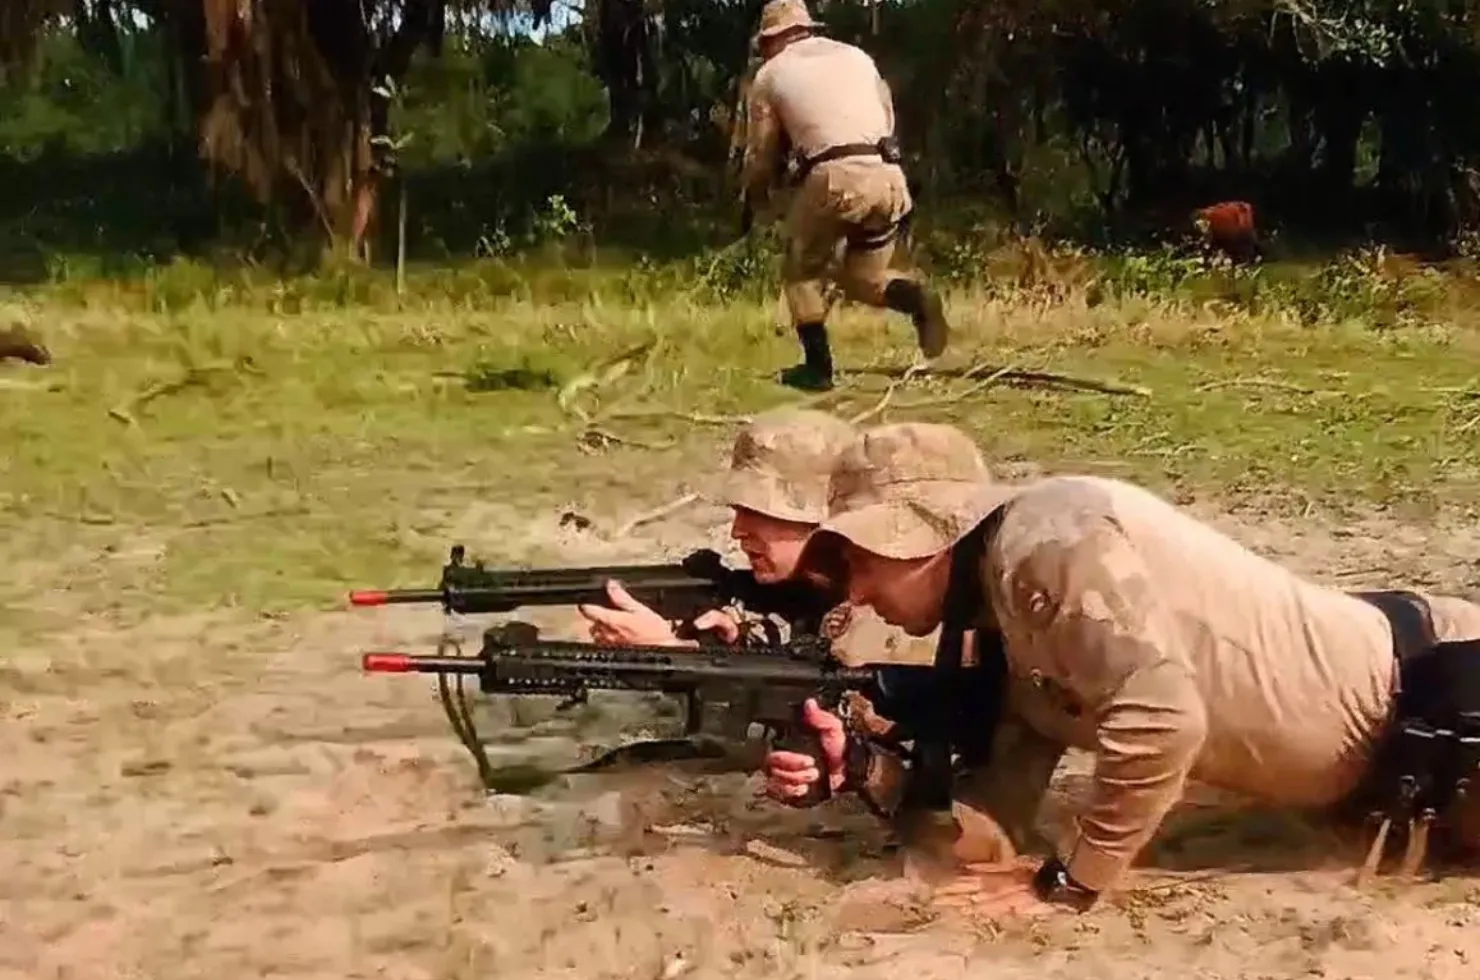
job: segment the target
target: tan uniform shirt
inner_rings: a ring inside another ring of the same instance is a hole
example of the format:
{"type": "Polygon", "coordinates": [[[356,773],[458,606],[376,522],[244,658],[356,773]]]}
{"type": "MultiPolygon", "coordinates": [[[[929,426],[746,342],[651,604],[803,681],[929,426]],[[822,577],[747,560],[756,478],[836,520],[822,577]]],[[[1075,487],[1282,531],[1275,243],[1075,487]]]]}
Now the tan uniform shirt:
{"type": "Polygon", "coordinates": [[[758,69],[747,96],[746,146],[741,179],[753,201],[763,201],[782,166],[783,135],[789,139],[793,154],[807,159],[834,145],[880,141],[895,130],[891,92],[871,57],[860,48],[828,38],[812,36],[790,44],[758,69]]]}
{"type": "MultiPolygon", "coordinates": [[[[998,533],[983,560],[984,593],[1006,643],[1015,712],[1045,737],[1096,753],[1093,788],[1067,856],[1070,875],[1090,888],[1103,889],[1120,877],[1181,795],[1188,778],[1278,804],[1317,805],[1335,802],[1353,789],[1367,765],[1373,740],[1387,719],[1396,676],[1390,627],[1378,609],[1341,591],[1307,582],[1135,485],[1095,477],[1059,477],[1033,484],[1008,504],[998,533]]],[[[1445,640],[1480,636],[1480,608],[1458,599],[1434,599],[1436,626],[1445,640]]]]}

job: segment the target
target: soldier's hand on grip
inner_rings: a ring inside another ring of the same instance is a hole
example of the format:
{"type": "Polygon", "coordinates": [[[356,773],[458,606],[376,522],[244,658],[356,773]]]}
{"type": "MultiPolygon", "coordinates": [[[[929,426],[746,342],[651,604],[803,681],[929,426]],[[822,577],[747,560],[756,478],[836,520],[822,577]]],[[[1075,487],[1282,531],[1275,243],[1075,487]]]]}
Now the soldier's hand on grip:
{"type": "Polygon", "coordinates": [[[820,759],[799,753],[780,750],[769,752],[765,760],[766,794],[776,800],[787,803],[807,797],[813,785],[823,778],[828,778],[831,792],[836,793],[842,786],[845,778],[844,761],[847,739],[842,720],[836,715],[822,709],[814,699],[808,699],[803,706],[803,722],[816,733],[824,757],[820,759]]]}

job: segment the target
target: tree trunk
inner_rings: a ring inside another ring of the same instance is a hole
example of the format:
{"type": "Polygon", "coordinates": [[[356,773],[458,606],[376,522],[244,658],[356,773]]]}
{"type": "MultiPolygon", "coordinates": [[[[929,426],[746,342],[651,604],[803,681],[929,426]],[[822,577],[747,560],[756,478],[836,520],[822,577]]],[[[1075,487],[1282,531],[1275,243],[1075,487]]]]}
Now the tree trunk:
{"type": "Polygon", "coordinates": [[[642,0],[591,0],[587,15],[595,19],[588,26],[588,42],[591,46],[596,73],[607,89],[609,101],[609,119],[602,139],[631,149],[639,148],[643,142],[645,125],[654,121],[652,107],[658,88],[657,69],[649,23],[642,0]]]}
{"type": "Polygon", "coordinates": [[[374,233],[383,168],[371,141],[387,128],[388,104],[371,94],[375,84],[404,77],[417,47],[438,41],[445,23],[445,0],[407,0],[394,31],[381,42],[372,33],[373,0],[183,0],[163,8],[180,48],[202,154],[215,168],[235,173],[265,206],[285,208],[296,227],[322,240],[326,252],[354,256],[364,255],[366,239],[374,233]]]}

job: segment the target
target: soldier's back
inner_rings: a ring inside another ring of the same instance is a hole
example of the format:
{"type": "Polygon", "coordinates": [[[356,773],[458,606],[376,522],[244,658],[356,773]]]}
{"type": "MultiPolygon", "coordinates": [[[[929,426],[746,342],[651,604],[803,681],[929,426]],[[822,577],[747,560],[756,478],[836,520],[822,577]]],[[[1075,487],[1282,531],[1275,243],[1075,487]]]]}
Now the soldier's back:
{"type": "Polygon", "coordinates": [[[858,47],[824,37],[813,37],[792,43],[758,70],[751,92],[751,98],[762,92],[771,101],[797,152],[808,158],[831,146],[877,141],[890,135],[890,122],[878,89],[881,81],[874,59],[858,47]]]}
{"type": "MultiPolygon", "coordinates": [[[[1193,776],[1203,781],[1289,804],[1326,804],[1347,792],[1363,770],[1371,740],[1386,719],[1394,676],[1391,635],[1383,615],[1370,605],[1339,590],[1308,581],[1148,491],[1122,481],[1093,477],[1059,477],[1035,483],[1009,504],[995,550],[1005,576],[1040,549],[1087,539],[1085,531],[1108,526],[1117,530],[1147,574],[1156,603],[1169,614],[1179,649],[1159,653],[1188,659],[1207,712],[1208,732],[1193,776]]],[[[1055,657],[1072,662],[1075,651],[1048,651],[1055,657]]],[[[1114,581],[1113,569],[1098,581],[1114,581]]]]}

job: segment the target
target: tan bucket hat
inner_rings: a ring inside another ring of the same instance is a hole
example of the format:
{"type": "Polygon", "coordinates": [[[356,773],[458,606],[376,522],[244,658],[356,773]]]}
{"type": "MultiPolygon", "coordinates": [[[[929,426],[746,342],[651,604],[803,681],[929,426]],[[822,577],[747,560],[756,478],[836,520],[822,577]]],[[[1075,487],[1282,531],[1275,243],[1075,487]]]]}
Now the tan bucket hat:
{"type": "Polygon", "coordinates": [[[724,487],[724,500],[729,506],[746,508],[778,519],[818,525],[828,517],[829,474],[840,453],[858,436],[857,428],[832,414],[816,410],[781,408],[759,414],[739,432],[733,447],[730,468],[724,487]]]}
{"type": "Polygon", "coordinates": [[[756,45],[760,40],[797,28],[817,28],[823,26],[813,19],[804,0],[771,0],[762,9],[757,30],[752,40],[756,45]]]}
{"type": "Polygon", "coordinates": [[[894,559],[920,559],[948,550],[992,512],[1016,495],[1017,488],[995,482],[978,448],[966,433],[953,426],[934,423],[901,423],[868,428],[839,455],[830,480],[829,516],[810,540],[803,557],[804,563],[820,557],[814,550],[834,534],[870,552],[894,559]]]}

